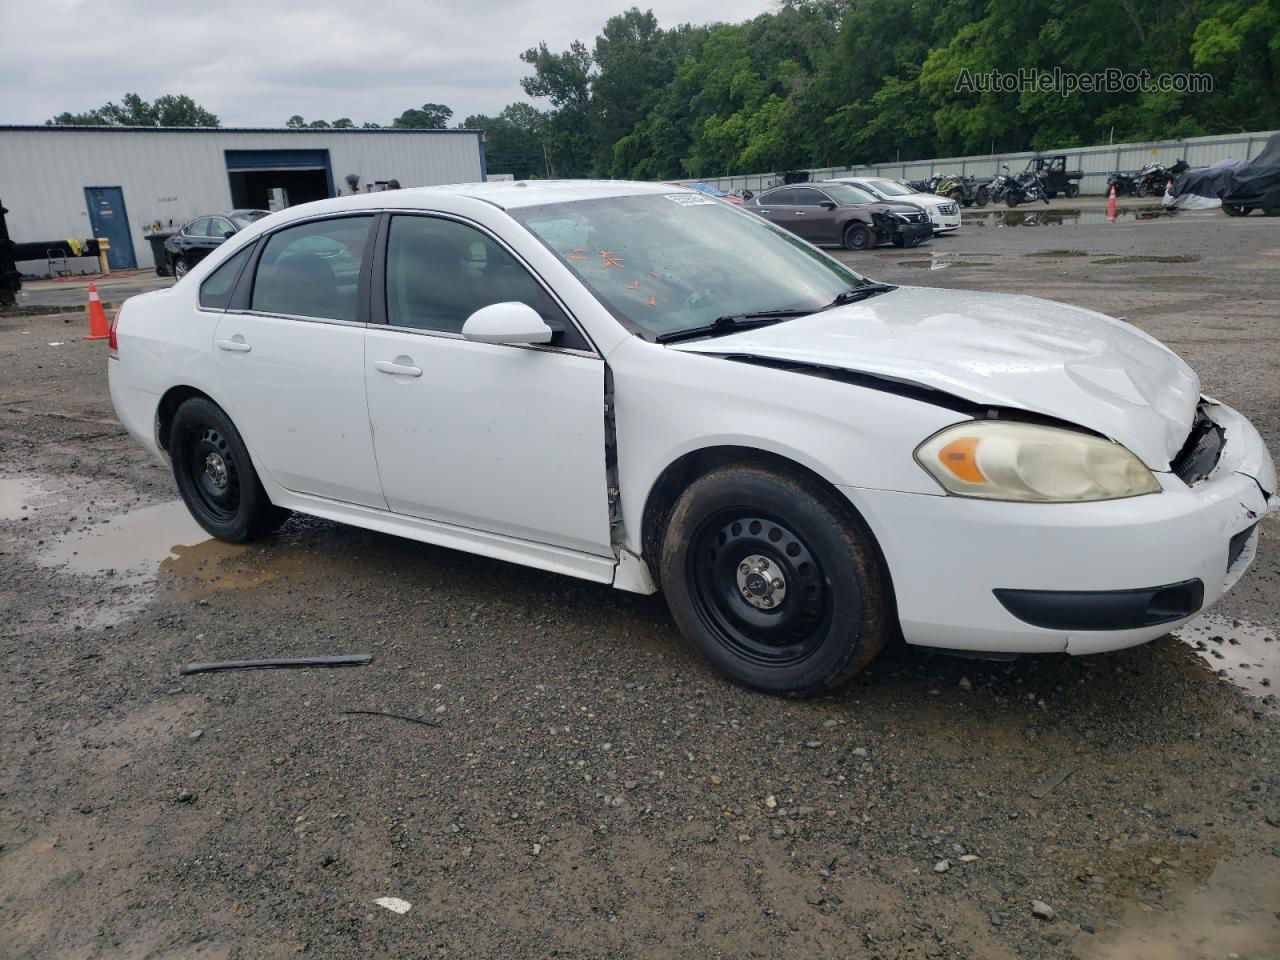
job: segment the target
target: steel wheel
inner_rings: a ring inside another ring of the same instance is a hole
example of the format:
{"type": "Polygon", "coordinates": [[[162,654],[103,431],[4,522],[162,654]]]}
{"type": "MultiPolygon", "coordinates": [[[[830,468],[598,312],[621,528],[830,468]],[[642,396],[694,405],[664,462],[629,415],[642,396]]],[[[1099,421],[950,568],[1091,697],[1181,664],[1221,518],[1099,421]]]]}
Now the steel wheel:
{"type": "Polygon", "coordinates": [[[180,451],[176,454],[183,458],[192,481],[192,489],[201,508],[216,522],[227,523],[234,518],[239,508],[241,496],[241,481],[236,456],[227,438],[213,426],[202,424],[184,434],[180,451]]]}
{"type": "Polygon", "coordinates": [[[770,517],[725,510],[706,518],[699,526],[687,558],[691,592],[698,615],[717,641],[735,656],[761,666],[782,668],[808,658],[825,639],[831,620],[830,584],[809,546],[781,522],[770,517]]]}

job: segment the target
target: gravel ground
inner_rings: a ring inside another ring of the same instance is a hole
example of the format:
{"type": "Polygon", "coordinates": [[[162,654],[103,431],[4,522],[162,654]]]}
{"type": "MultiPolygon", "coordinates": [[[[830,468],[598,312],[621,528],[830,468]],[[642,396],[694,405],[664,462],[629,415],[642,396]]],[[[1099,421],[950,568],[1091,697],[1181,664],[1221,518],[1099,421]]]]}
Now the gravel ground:
{"type": "MultiPolygon", "coordinates": [[[[842,695],[809,703],[766,698],[723,682],[687,651],[659,598],[647,598],[317,520],[294,518],[271,540],[245,548],[205,542],[181,510],[167,469],[147,460],[112,418],[101,344],[79,341],[80,316],[0,316],[0,740],[0,954],[7,958],[523,957],[1209,958],[1280,957],[1280,719],[1264,682],[1276,677],[1280,523],[1267,519],[1256,565],[1199,629],[1128,651],[1090,658],[1034,657],[996,664],[892,648],[842,695]],[[184,661],[370,651],[369,667],[177,676],[184,661]],[[430,725],[349,711],[379,710],[430,720],[430,725]],[[385,896],[408,902],[406,914],[374,903],[385,896]]],[[[1201,372],[1206,391],[1241,408],[1280,451],[1280,221],[1209,213],[1107,225],[1073,220],[1012,227],[985,213],[952,239],[847,258],[877,280],[1034,293],[1119,314],[1171,344],[1201,372]]]]}

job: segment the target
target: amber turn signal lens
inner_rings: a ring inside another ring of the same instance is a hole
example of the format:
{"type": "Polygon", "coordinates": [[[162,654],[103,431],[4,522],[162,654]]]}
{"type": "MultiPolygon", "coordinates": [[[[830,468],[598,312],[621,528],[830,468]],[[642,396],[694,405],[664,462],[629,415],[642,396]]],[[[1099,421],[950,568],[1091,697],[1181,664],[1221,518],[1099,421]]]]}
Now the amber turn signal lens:
{"type": "Polygon", "coordinates": [[[958,478],[968,483],[979,484],[986,483],[987,479],[977,464],[976,449],[979,442],[978,437],[967,436],[958,438],[944,446],[938,453],[938,458],[944,467],[958,478]]]}

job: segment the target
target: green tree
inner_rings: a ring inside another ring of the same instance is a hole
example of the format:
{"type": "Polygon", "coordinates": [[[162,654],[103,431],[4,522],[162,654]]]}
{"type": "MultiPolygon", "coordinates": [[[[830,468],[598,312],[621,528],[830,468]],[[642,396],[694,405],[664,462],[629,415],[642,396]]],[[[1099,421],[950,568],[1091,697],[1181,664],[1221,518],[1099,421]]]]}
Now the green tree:
{"type": "Polygon", "coordinates": [[[432,103],[424,103],[421,107],[407,109],[392,122],[392,127],[399,128],[432,129],[446,129],[449,120],[453,115],[452,109],[442,104],[432,103]]]}
{"type": "Polygon", "coordinates": [[[462,127],[485,130],[487,167],[491,173],[509,173],[520,179],[544,176],[546,161],[543,144],[546,116],[529,103],[512,103],[495,116],[471,115],[464,120],[462,127]]]}
{"type": "Polygon", "coordinates": [[[127,93],[119,104],[109,102],[98,108],[82,113],[64,112],[47,121],[46,125],[96,125],[162,127],[216,127],[220,125],[218,117],[202,107],[187,95],[164,95],[149,103],[135,93],[127,93]]]}

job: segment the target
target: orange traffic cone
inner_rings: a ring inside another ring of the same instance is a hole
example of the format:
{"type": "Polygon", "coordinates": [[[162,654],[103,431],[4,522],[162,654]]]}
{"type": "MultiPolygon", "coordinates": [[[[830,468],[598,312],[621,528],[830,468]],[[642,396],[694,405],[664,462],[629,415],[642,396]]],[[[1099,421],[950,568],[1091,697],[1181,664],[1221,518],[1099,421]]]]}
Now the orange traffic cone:
{"type": "Polygon", "coordinates": [[[82,338],[88,340],[105,340],[110,338],[110,326],[99,296],[93,283],[89,283],[88,291],[89,334],[82,338]]]}
{"type": "Polygon", "coordinates": [[[1107,207],[1107,218],[1108,222],[1115,222],[1117,217],[1117,196],[1116,187],[1113,183],[1109,196],[1107,207]]]}

